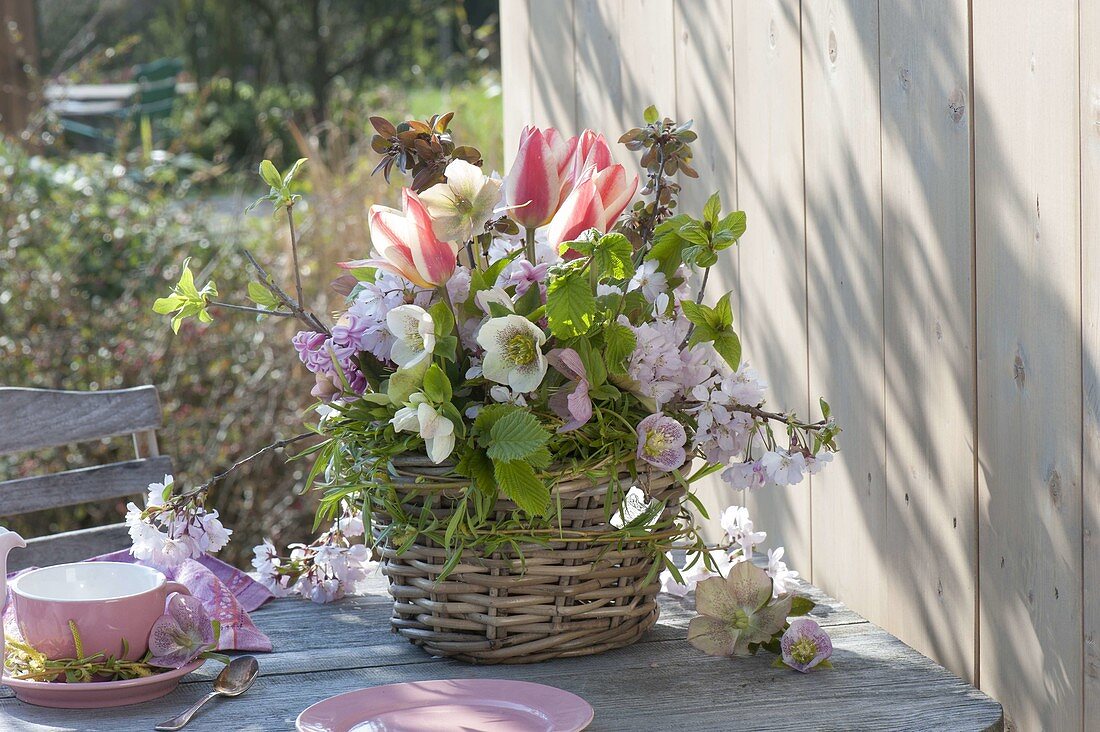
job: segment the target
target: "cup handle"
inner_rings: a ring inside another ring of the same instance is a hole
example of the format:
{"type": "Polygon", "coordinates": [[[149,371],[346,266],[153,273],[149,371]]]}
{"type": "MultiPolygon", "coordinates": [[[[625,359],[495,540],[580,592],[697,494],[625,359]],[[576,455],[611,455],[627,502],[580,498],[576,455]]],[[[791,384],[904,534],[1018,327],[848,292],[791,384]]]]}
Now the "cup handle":
{"type": "Polygon", "coordinates": [[[181,583],[174,581],[166,581],[166,594],[170,594],[174,592],[189,596],[192,594],[188,588],[181,583]]]}

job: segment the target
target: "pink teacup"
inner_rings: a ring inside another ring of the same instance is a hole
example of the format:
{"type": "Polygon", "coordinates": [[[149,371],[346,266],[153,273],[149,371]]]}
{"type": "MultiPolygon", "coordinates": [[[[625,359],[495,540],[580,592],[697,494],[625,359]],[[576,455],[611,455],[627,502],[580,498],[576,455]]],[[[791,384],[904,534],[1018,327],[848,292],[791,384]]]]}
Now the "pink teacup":
{"type": "Polygon", "coordinates": [[[131,661],[141,658],[148,649],[148,639],[153,623],[164,613],[166,597],[172,592],[190,594],[182,584],[170,581],[159,571],[141,565],[116,562],[80,562],[36,569],[22,575],[11,582],[14,609],[19,628],[25,641],[51,659],[75,658],[76,650],[69,623],[74,620],[79,632],[85,657],[100,653],[131,661]]]}

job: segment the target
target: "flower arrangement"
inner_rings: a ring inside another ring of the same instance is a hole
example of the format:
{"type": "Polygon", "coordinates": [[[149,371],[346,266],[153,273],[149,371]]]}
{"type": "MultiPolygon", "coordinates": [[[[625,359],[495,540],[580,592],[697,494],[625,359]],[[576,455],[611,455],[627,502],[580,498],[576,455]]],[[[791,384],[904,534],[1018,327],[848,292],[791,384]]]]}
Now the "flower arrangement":
{"type": "MultiPolygon", "coordinates": [[[[644,186],[617,161],[605,136],[588,129],[572,139],[552,128],[525,127],[514,164],[504,179],[483,172],[479,152],[451,140],[448,115],[397,124],[375,117],[373,146],[387,179],[395,169],[412,177],[397,209],[374,204],[368,216],[373,256],[339,263],[346,272],[334,283],[346,302],[330,321],[311,312],[302,293],[294,210],[302,202],[293,185],[304,159],[282,173],[266,160],[259,173],[271,190],[264,198],[287,217],[294,273],[293,297],[246,251],[258,277],[249,287],[250,306],[219,301],[214,282],[198,287],[186,263],[173,293],[154,304],[178,329],[189,316],[206,323],[217,309],[244,310],[261,317],[296,318],[302,325],[292,345],[315,379],[316,421],[306,433],[261,451],[320,436],[298,455],[314,460],[307,482],[323,491],[317,523],[333,522],[321,539],[282,558],[269,543],[257,548],[254,566],[271,588],[327,601],[350,591],[369,569],[369,550],[350,540],[361,536],[390,560],[416,547],[439,547],[442,559],[431,580],[442,582],[468,557],[512,556],[522,565],[526,554],[562,542],[593,542],[609,550],[643,545],[648,568],[637,584],[643,588],[664,572],[666,586],[688,584],[667,553],[682,548],[709,573],[719,567],[697,530],[689,505],[707,515],[691,487],[716,472],[732,490],[796,484],[830,462],[839,430],[823,399],[815,422],[765,407],[765,385],[743,358],[729,293],[707,302],[710,271],[747,229],[743,211],[725,211],[716,192],[697,216],[678,211],[679,177],[694,178],[691,123],[677,123],[649,107],[642,124],[619,138],[628,150],[641,152],[644,186]],[[563,522],[561,487],[581,478],[600,487],[604,518],[596,531],[563,522]],[[656,478],[676,490],[659,500],[647,486],[656,478]],[[443,496],[410,503],[410,495],[432,490],[443,496]]],[[[129,517],[137,551],[169,561],[216,548],[229,537],[201,504],[217,478],[191,491],[164,492],[129,517]]],[[[762,644],[785,627],[784,600],[771,604],[775,580],[744,561],[732,566],[753,594],[725,599],[713,578],[700,584],[700,609],[738,607],[738,618],[764,613],[769,621],[727,643],[731,652],[762,644]]],[[[752,527],[746,516],[729,536],[742,543],[742,558],[751,558],[752,527]]]]}

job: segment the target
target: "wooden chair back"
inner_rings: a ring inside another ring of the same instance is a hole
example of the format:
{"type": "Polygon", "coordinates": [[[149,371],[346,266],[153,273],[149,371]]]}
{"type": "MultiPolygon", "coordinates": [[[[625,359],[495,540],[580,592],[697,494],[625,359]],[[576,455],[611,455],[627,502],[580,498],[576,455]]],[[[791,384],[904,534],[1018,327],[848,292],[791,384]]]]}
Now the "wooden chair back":
{"type": "MultiPolygon", "coordinates": [[[[171,459],[158,453],[155,430],[163,424],[156,387],[144,386],[129,389],[86,392],[0,387],[0,455],[43,449],[124,435],[132,435],[136,454],[135,459],[0,482],[0,524],[5,517],[51,508],[57,508],[139,494],[172,470],[171,459]]],[[[9,571],[29,566],[44,566],[81,560],[90,556],[126,548],[130,545],[125,524],[121,523],[29,539],[27,549],[13,551],[9,558],[9,571]]]]}

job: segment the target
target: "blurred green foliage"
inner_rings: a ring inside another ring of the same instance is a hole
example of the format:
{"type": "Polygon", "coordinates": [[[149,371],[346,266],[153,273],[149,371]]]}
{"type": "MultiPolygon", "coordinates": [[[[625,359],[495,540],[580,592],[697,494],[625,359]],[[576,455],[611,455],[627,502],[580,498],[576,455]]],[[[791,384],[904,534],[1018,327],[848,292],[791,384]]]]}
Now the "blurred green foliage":
{"type": "MultiPolygon", "coordinates": [[[[308,405],[310,383],[287,344],[291,332],[276,322],[258,326],[248,319],[222,318],[201,331],[189,324],[176,337],[150,306],[187,253],[198,256],[208,271],[216,268],[227,287],[246,288],[247,270],[235,243],[242,243],[278,262],[274,223],[265,217],[240,221],[187,198],[194,167],[188,160],[162,155],[158,161],[124,165],[96,155],[75,156],[65,161],[33,156],[0,141],[0,229],[5,233],[0,248],[0,384],[82,390],[157,384],[166,423],[160,434],[161,451],[174,457],[181,482],[199,481],[273,439],[298,432],[298,413],[308,405]]],[[[229,525],[239,529],[229,557],[238,560],[261,535],[301,536],[313,510],[294,494],[299,471],[275,456],[257,461],[224,486],[214,501],[229,525]]],[[[125,439],[12,456],[0,464],[0,475],[29,475],[132,457],[132,447],[125,439]]],[[[125,502],[52,511],[4,522],[30,536],[121,520],[125,502]]]]}

